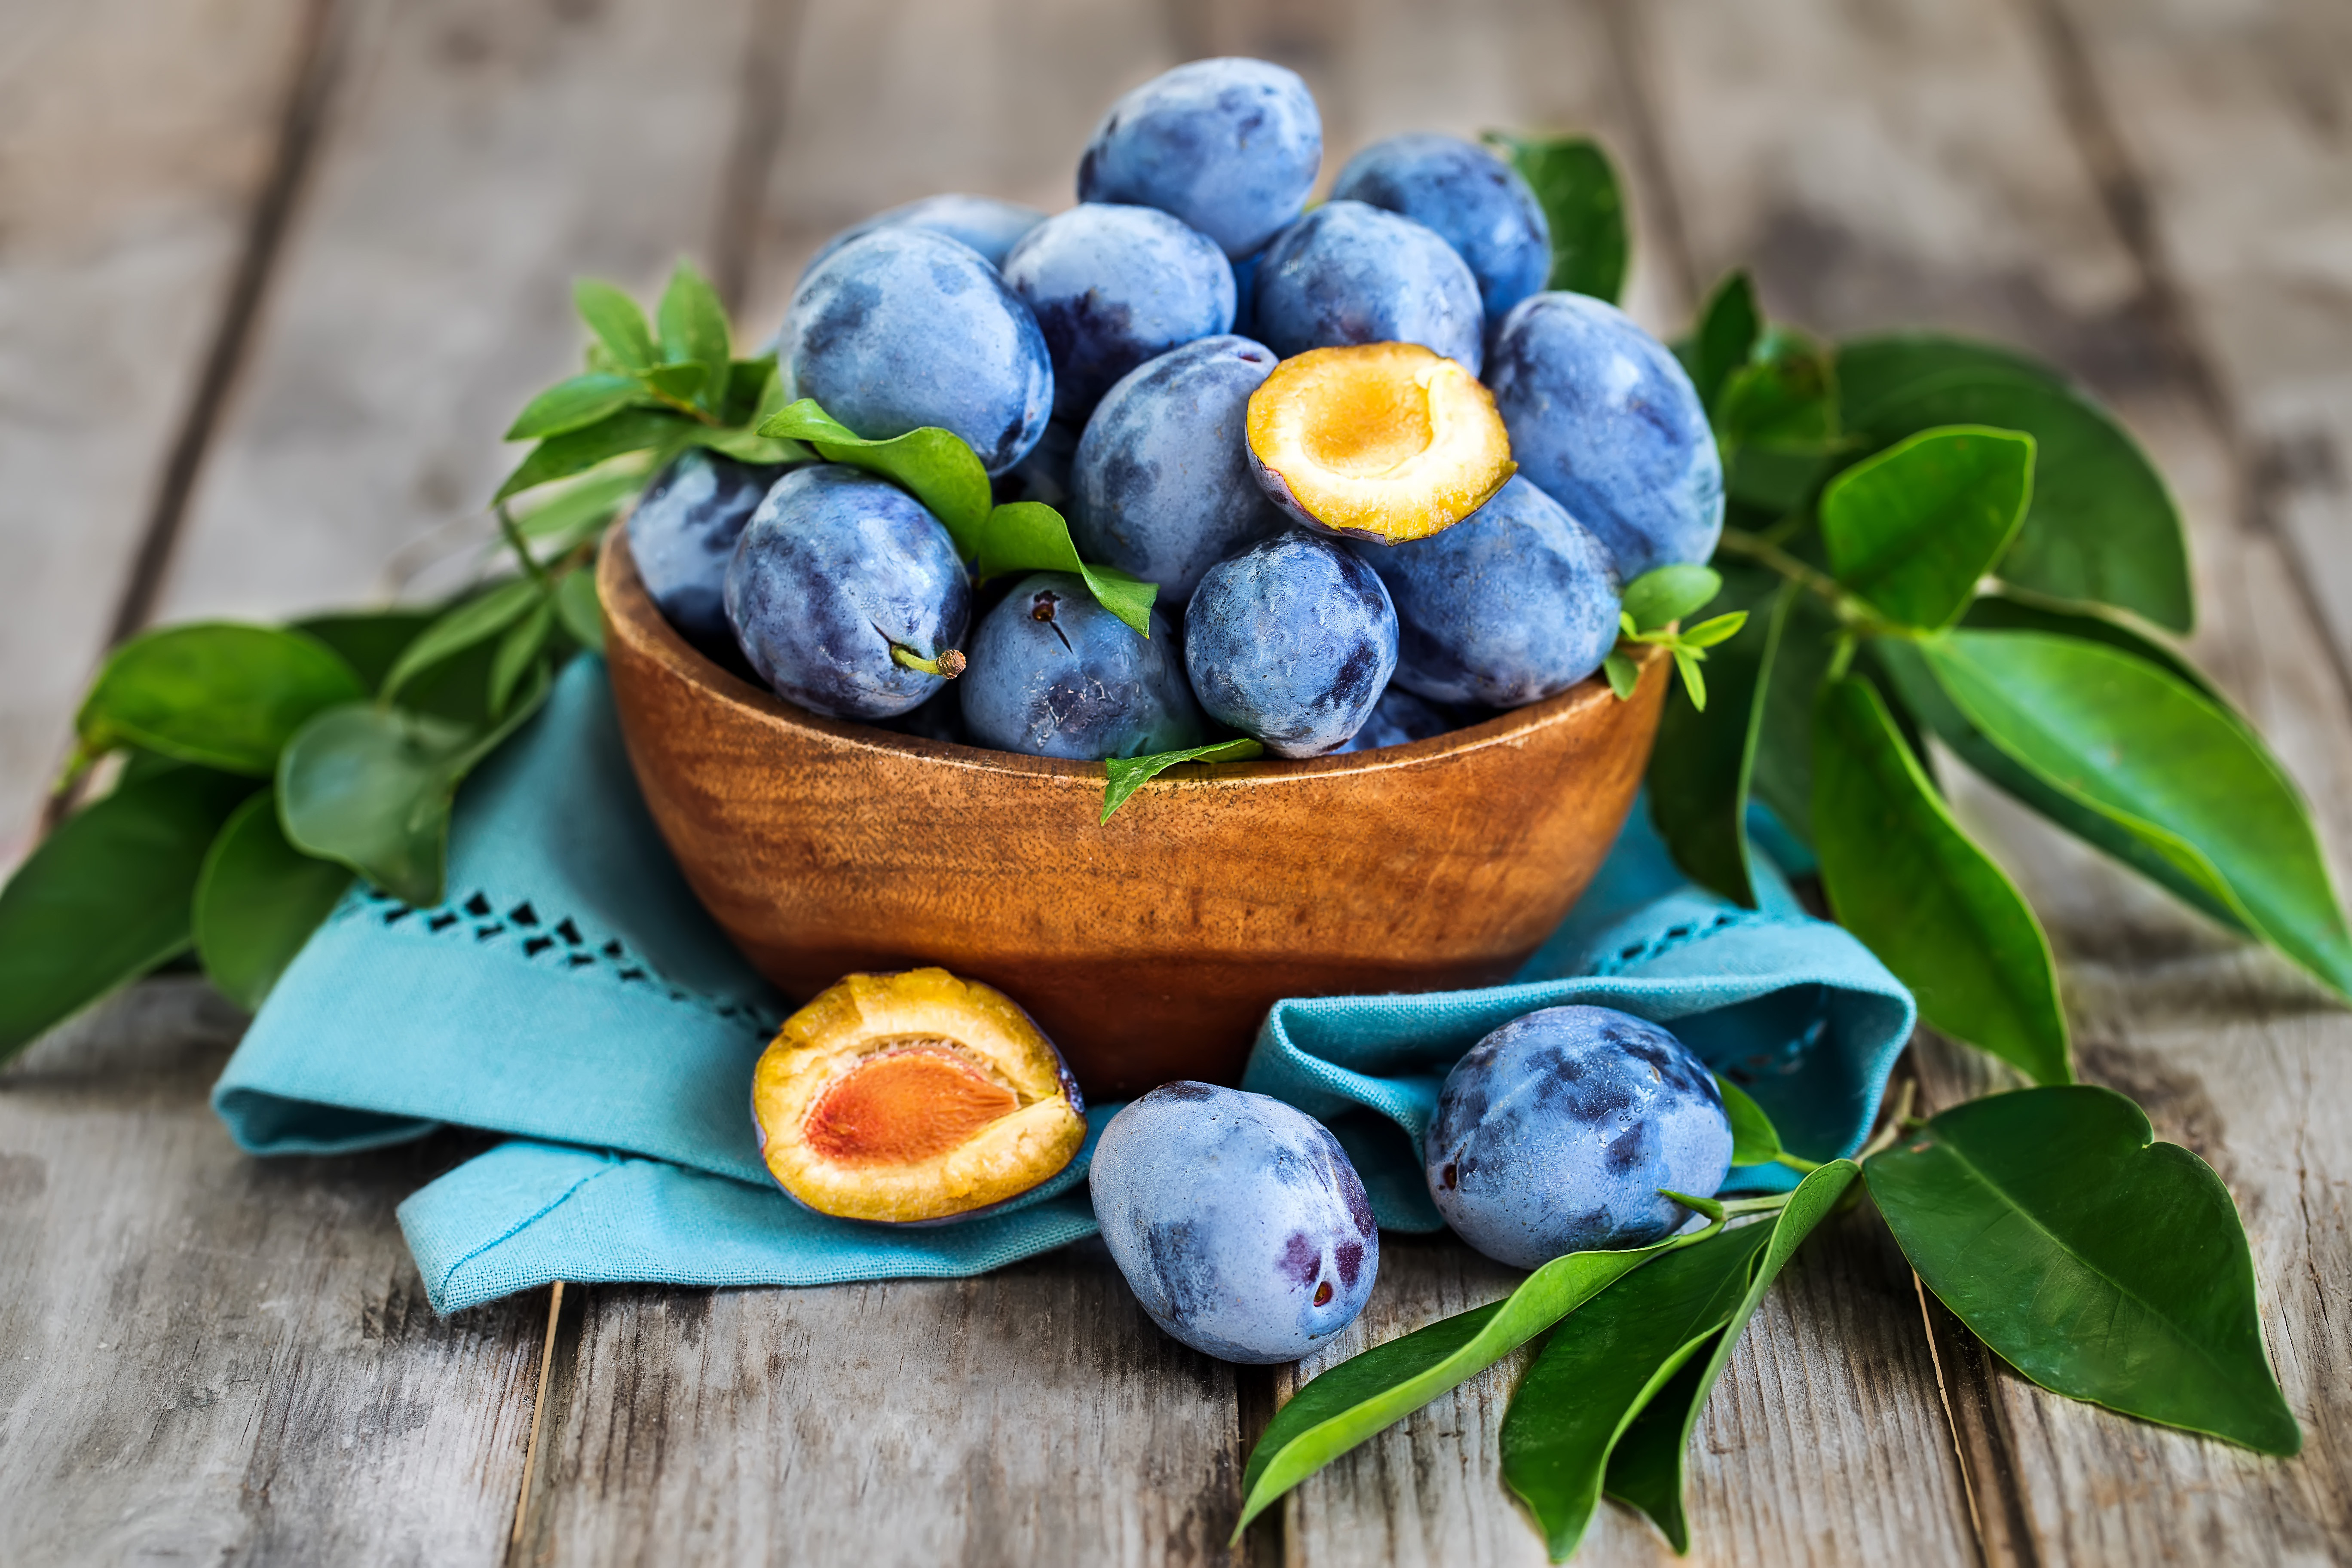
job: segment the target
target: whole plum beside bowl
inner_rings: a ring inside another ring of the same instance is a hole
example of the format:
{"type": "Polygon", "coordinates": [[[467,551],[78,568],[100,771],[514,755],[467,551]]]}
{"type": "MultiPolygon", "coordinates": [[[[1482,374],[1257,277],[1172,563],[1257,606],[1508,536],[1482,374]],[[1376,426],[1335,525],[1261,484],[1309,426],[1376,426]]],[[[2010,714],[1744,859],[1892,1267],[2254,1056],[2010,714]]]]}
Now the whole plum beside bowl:
{"type": "Polygon", "coordinates": [[[1549,226],[1536,195],[1514,168],[1479,145],[1450,135],[1418,133],[1392,137],[1369,146],[1349,161],[1332,185],[1332,199],[1358,201],[1405,216],[1438,234],[1464,258],[1476,280],[1488,323],[1497,322],[1517,302],[1544,288],[1552,263],[1549,226]]]}
{"type": "Polygon", "coordinates": [[[1258,338],[1286,359],[1314,348],[1397,342],[1420,344],[1478,374],[1486,321],[1476,279],[1460,255],[1435,232],[1407,217],[1358,201],[1333,200],[1309,213],[1279,235],[1256,267],[1252,284],[1252,325],[1258,338]]]}
{"type": "Polygon", "coordinates": [[[1320,1124],[1282,1100],[1195,1081],[1163,1084],[1121,1109],[1097,1142],[1087,1179],[1104,1242],[1148,1314],[1164,1331],[1192,1348],[1229,1362],[1262,1364],[1297,1360],[1355,1319],[1370,1297],[1379,1268],[1379,1235],[1364,1186],[1335,1138],[1320,1124]]]}
{"type": "Polygon", "coordinates": [[[961,681],[962,715],[974,741],[1001,751],[1068,759],[1123,758],[1196,745],[1203,737],[1205,724],[1172,646],[1173,637],[1164,617],[1151,614],[1152,637],[1144,638],[1094,600],[1083,579],[1073,574],[1038,573],[1023,578],[986,614],[971,642],[971,673],[961,681]]]}
{"type": "Polygon", "coordinates": [[[1080,202],[1128,203],[1160,208],[1209,237],[1233,259],[1254,254],[1300,213],[1321,163],[1322,136],[1319,114],[1304,81],[1293,71],[1264,60],[1222,57],[1181,65],[1125,94],[1111,106],[1083,152],[1076,184],[1080,202]]]}
{"type": "Polygon", "coordinates": [[[1430,1194],[1445,1221],[1474,1247],[1501,1262],[1529,1269],[1571,1251],[1640,1246],[1661,1239],[1689,1217],[1689,1210],[1660,1194],[1663,1189],[1711,1198],[1729,1171],[1733,1135],[1720,1093],[1706,1066],[1664,1028],[1613,1008],[1573,1005],[1544,1009],[1508,1022],[1475,1044],[1447,1074],[1423,1143],[1430,1194]]]}

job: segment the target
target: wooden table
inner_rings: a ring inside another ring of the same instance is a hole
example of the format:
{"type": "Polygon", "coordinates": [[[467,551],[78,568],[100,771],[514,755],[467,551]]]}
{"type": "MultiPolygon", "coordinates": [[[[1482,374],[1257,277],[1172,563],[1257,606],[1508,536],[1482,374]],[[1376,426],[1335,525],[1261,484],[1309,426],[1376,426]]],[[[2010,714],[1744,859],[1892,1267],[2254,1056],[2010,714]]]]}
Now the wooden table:
{"type": "MultiPolygon", "coordinates": [[[[800,258],[826,233],[882,205],[953,188],[1063,205],[1083,136],[1114,92],[1187,56],[1246,51],[1295,63],[1321,99],[1331,157],[1406,128],[1579,127],[1604,136],[1636,182],[1635,313],[1669,329],[1727,267],[1752,262],[1773,312],[1826,331],[1927,321],[2030,344],[2093,383],[2153,447],[2190,517],[2203,615],[2194,650],[2264,731],[2311,797],[2339,868],[2352,850],[2352,10],[2340,0],[0,0],[0,862],[28,843],[81,685],[110,638],[161,618],[279,614],[448,586],[478,560],[505,419],[578,352],[565,285],[582,271],[650,289],[678,250],[700,256],[756,329],[772,326],[800,258]]],[[[235,1152],[203,1098],[244,1020],[191,979],[164,979],[64,1028],[0,1077],[0,1562],[565,1563],[1536,1563],[1538,1540],[1498,1488],[1494,1434],[1513,1367],[1483,1377],[1324,1473],[1228,1553],[1245,1444],[1301,1374],[1210,1363],[1157,1335],[1094,1246],[979,1279],[790,1291],[579,1287],[436,1319],[392,1220],[398,1198],[484,1145],[457,1133],[368,1158],[260,1163],[235,1152]]],[[[2048,1397],[2006,1371],[1929,1303],[1866,1210],[1816,1240],[1767,1303],[1697,1431],[1693,1511],[1699,1561],[1747,1563],[2352,1562],[2352,1017],[2291,973],[1964,784],[1957,803],[2027,884],[2057,943],[2085,1073],[2129,1091],[2232,1186],[2252,1237],[2269,1345],[2307,1447],[2277,1463],[2048,1397]]],[[[1339,1354],[1505,1292],[1512,1277],[1447,1242],[1395,1237],[1372,1306],[1339,1354]]],[[[1646,1525],[1608,1509],[1580,1562],[1664,1560],[1646,1525]]],[[[1927,1038],[1913,1058],[1931,1099],[1961,1093],[1972,1069],[1927,1038]]]]}

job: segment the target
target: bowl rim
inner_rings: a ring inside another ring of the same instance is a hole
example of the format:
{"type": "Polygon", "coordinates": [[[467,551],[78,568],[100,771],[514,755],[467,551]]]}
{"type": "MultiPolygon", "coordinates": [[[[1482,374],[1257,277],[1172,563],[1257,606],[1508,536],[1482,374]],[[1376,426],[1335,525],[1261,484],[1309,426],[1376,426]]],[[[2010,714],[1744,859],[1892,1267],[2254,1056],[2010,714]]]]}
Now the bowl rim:
{"type": "MultiPolygon", "coordinates": [[[[1013,778],[1059,780],[1100,791],[1106,777],[1103,762],[1039,757],[910,735],[862,721],[831,719],[798,707],[732,673],[688,643],[657,610],[635,564],[624,521],[608,529],[599,551],[596,583],[609,640],[622,640],[705,695],[777,728],[821,738],[829,744],[932,762],[964,771],[1013,778]]],[[[1619,700],[1599,672],[1564,691],[1465,728],[1401,745],[1300,759],[1267,757],[1237,762],[1181,763],[1160,773],[1156,781],[1261,788],[1425,765],[1496,746],[1519,747],[1535,732],[1582,719],[1598,705],[1619,700]]],[[[1631,651],[1643,681],[1660,677],[1667,651],[1654,643],[1631,651]]]]}

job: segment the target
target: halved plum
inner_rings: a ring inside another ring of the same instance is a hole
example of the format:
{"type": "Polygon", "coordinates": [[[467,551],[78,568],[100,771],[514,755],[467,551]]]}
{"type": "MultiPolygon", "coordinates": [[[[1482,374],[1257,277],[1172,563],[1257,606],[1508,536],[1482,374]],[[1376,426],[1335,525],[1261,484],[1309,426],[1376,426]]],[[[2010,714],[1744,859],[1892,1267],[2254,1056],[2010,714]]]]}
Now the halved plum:
{"type": "Polygon", "coordinates": [[[1476,511],[1515,472],[1507,433],[1489,392],[1462,365],[1415,343],[1385,342],[1313,349],[1281,363],[1249,398],[1246,428],[1253,469],[1268,496],[1288,514],[1311,529],[1383,543],[1397,543],[1434,534],[1476,511]]]}
{"type": "Polygon", "coordinates": [[[789,1017],[755,1067],[751,1102],[764,1163],[788,1195],[821,1215],[906,1224],[965,1215],[1025,1193],[1061,1171],[1079,1151],[1086,1134],[1083,1098],[1054,1045],[1018,1005],[992,987],[927,967],[899,973],[847,975],[789,1017]]]}

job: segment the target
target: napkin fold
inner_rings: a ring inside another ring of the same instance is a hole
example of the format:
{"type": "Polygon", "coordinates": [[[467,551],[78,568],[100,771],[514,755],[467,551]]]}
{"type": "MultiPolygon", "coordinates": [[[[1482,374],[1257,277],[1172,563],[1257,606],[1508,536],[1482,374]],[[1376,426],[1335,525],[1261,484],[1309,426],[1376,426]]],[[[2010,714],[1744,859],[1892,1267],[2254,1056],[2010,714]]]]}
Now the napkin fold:
{"type": "MultiPolygon", "coordinates": [[[[761,1165],[748,1110],[751,1066],[791,1005],[749,968],[691,896],[646,810],[625,756],[602,661],[584,656],[568,667],[541,713],[464,786],[452,826],[447,900],[427,910],[355,889],[283,975],[214,1088],[213,1104],[239,1146],[256,1154],[355,1152],[457,1123],[516,1135],[412,1194],[398,1215],[435,1307],[445,1313],[556,1280],[796,1285],[979,1273],[1094,1233],[1084,1171],[1110,1106],[1091,1109],[1087,1147],[1054,1181],[985,1217],[922,1227],[881,1226],[814,1215],[783,1197],[761,1165]]],[[[1768,866],[1760,909],[1742,910],[1685,881],[1639,810],[1573,913],[1511,984],[1465,992],[1281,1001],[1265,1020],[1244,1083],[1325,1119],[1356,1162],[1383,1226],[1420,1231],[1441,1227],[1421,1179],[1418,1143],[1447,1067],[1483,1034],[1528,1010],[1574,1001],[1612,1005],[1663,1024],[1764,1105],[1793,1150],[1819,1159],[1854,1151],[1916,1017],[1909,994],[1852,936],[1805,914],[1768,866]]],[[[1788,1184],[1782,1167],[1735,1171],[1732,1186],[1752,1191],[1788,1184]]]]}

